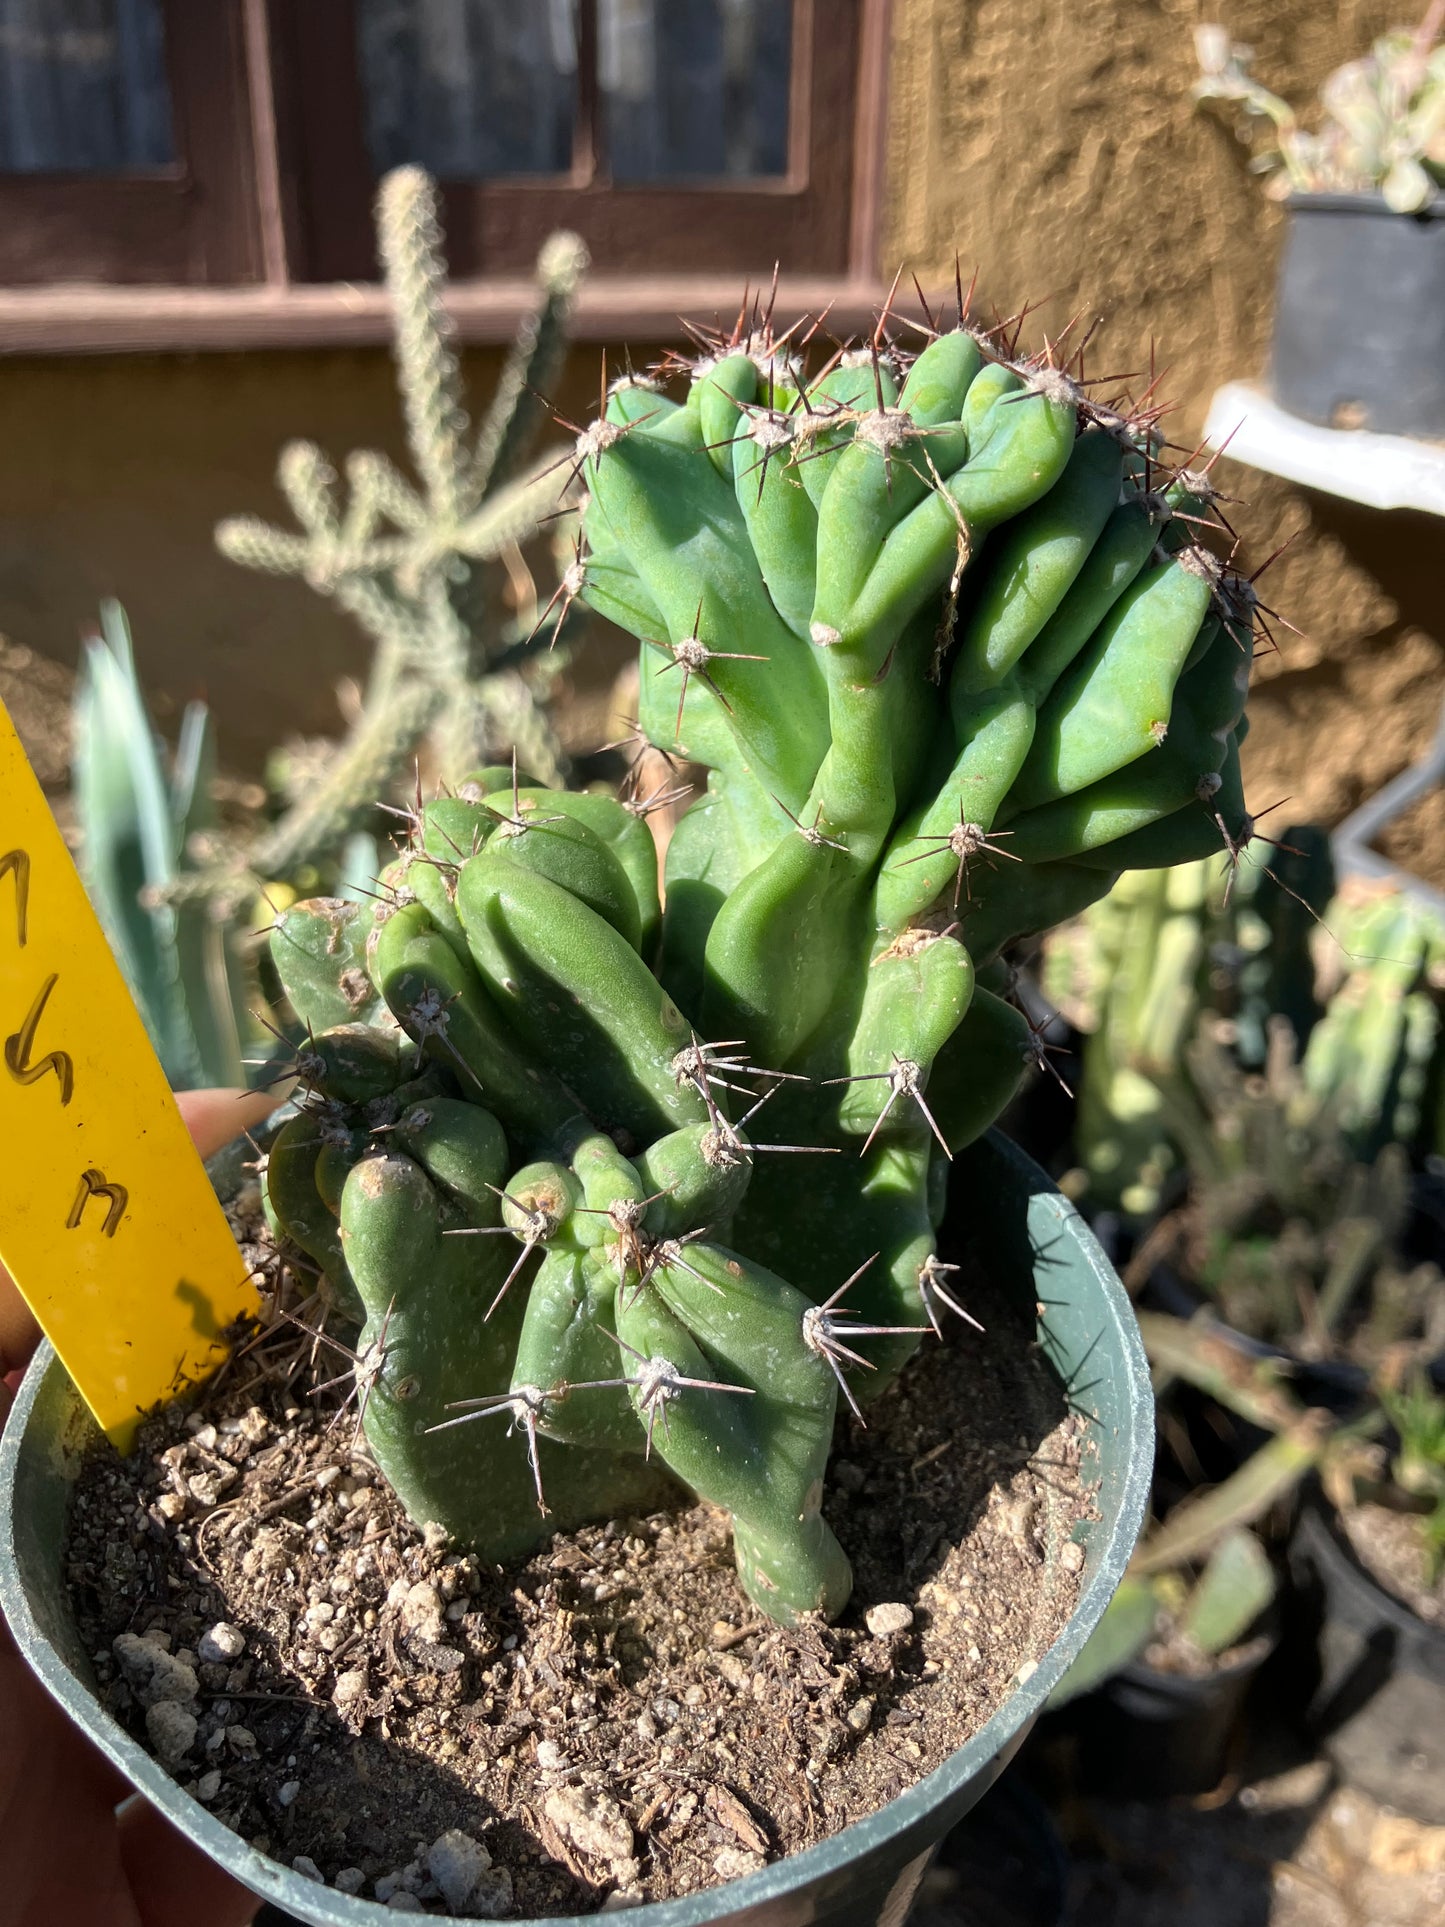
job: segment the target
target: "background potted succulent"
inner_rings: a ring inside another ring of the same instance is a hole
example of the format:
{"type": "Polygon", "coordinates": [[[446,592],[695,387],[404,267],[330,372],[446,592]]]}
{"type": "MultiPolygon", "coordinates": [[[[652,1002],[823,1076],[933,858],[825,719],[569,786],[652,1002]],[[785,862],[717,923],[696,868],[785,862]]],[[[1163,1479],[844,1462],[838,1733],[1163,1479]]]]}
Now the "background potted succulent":
{"type": "MultiPolygon", "coordinates": [[[[1127,1658],[1152,1628],[1143,1584],[1182,1564],[1194,1564],[1247,1523],[1287,1555],[1292,1588],[1281,1604],[1292,1648],[1282,1695],[1322,1743],[1344,1777],[1386,1804],[1428,1823],[1440,1823],[1441,1710],[1445,1693],[1445,1593],[1441,1587],[1445,1481],[1445,1401],[1404,1348],[1386,1355],[1341,1416],[1339,1408],[1304,1402],[1310,1382],[1280,1355],[1249,1354],[1205,1312],[1188,1319],[1150,1311],[1140,1319],[1160,1398],[1173,1407],[1179,1386],[1199,1393],[1240,1421],[1253,1445],[1248,1458],[1215,1486],[1201,1479],[1148,1535],[1135,1556],[1135,1567],[1080,1660],[1074,1682],[1087,1688],[1125,1661],[1096,1704],[1091,1695],[1070,1712],[1087,1741],[1102,1727],[1119,1745],[1127,1728],[1125,1780],[1152,1749],[1161,1774],[1170,1769],[1170,1732],[1194,1730],[1222,1769],[1229,1725],[1252,1669],[1247,1646],[1213,1676],[1202,1666],[1194,1693],[1127,1658]]],[[[1245,1623],[1230,1607],[1273,1598],[1259,1561],[1228,1557],[1211,1602],[1207,1566],[1199,1583],[1206,1608],[1220,1607],[1226,1633],[1245,1623]]],[[[1175,1584],[1175,1623],[1187,1627],[1191,1605],[1175,1584]]],[[[1161,1428],[1162,1454],[1179,1434],[1177,1416],[1161,1428]]],[[[1256,1663],[1267,1654],[1268,1639],[1254,1642],[1256,1663]]],[[[1055,1701],[1071,1696],[1067,1678],[1055,1701]]]]}
{"type": "MultiPolygon", "coordinates": [[[[1430,1552],[1439,1488],[1439,1378],[1445,1346],[1445,1283],[1435,1262],[1430,1193],[1411,1163],[1434,1154],[1440,1081],[1439,923],[1411,891],[1350,880],[1330,898],[1329,843],[1322,833],[1288,828],[1265,860],[1247,856],[1228,895],[1207,864],[1132,878],[1053,941],[1043,980],[1086,1025],[1070,1190],[1115,1215],[1160,1405],[1154,1500],[1157,1518],[1098,1632],[1054,1698],[1081,1782],[1148,1798],[1200,1772],[1199,1791],[1219,1777],[1243,1692],[1269,1641],[1222,1667],[1155,1666],[1147,1646],[1160,1624],[1188,1628],[1196,1599],[1179,1572],[1197,1572],[1220,1534],[1249,1524],[1282,1554],[1288,1535],[1294,1588],[1281,1601],[1295,1663],[1274,1669],[1278,1703],[1308,1717],[1344,1773],[1379,1798],[1429,1820],[1438,1665],[1438,1557],[1430,1552]],[[1296,1663],[1318,1641],[1318,1677],[1296,1663]],[[1383,1583],[1369,1556],[1389,1552],[1383,1583]]],[[[1214,1607],[1207,1564],[1199,1583],[1208,1626],[1214,1607]]]]}
{"type": "MultiPolygon", "coordinates": [[[[608,387],[570,462],[588,492],[583,547],[561,586],[642,640],[639,741],[710,772],[668,848],[664,910],[647,816],[656,794],[549,791],[493,765],[410,810],[373,914],[329,898],[290,905],[272,936],[273,962],[306,1032],[296,1066],[307,1096],[265,1161],[266,1209],[335,1335],[369,1452],[414,1522],[486,1561],[516,1559],[570,1523],[650,1504],[661,1468],[730,1515],[739,1581],[763,1628],[844,1613],[852,1575],[825,1508],[825,1475],[838,1412],[874,1402],[967,1300],[937,1237],[951,1183],[956,1231],[1004,1293],[1016,1343],[1037,1345],[1087,1422],[1095,1517],[1044,1550],[1083,1587],[1060,1633],[1026,1662],[987,1722],[929,1778],[834,1838],[716,1892],[656,1905],[658,1927],[766,1906],[775,1921],[896,1918],[939,1835],[983,1792],[1102,1611],[1138,1527],[1151,1442],[1134,1331],[1095,1245],[1047,1181],[987,1132],[1043,1046],[1009,996],[1008,944],[1104,894],[1118,873],[1248,841],[1237,754],[1256,614],[1251,586],[1200,543],[1213,495],[1205,476],[1160,474],[1153,416],[1092,402],[1056,358],[971,326],[962,297],[954,324],[931,323],[915,358],[874,343],[808,372],[798,338],[755,305],[692,360],[608,387]]],[[[305,1920],[363,1922],[375,1904],[263,1857],[177,1788],[96,1702],[59,1584],[61,1521],[82,1427],[62,1374],[41,1360],[6,1437],[6,1610],[43,1678],[211,1853],[305,1920]]],[[[168,1716],[172,1769],[192,1775],[184,1727],[168,1716]]]]}
{"type": "Polygon", "coordinates": [[[1275,1646],[1277,1633],[1266,1620],[1278,1588],[1271,1560],[1257,1535],[1231,1518],[1255,1510],[1256,1474],[1243,1468],[1214,1494],[1209,1515],[1195,1532],[1185,1514],[1156,1528],[1142,1542],[1101,1623],[1050,1699],[1050,1712],[1058,1714],[1040,1736],[1068,1736],[1074,1782],[1101,1798],[1162,1799],[1210,1792],[1225,1775],[1239,1715],[1252,1682],[1275,1646]]]}
{"type": "Polygon", "coordinates": [[[1361,1441],[1324,1460],[1320,1485],[1303,1507],[1291,1547],[1291,1568],[1316,1607],[1320,1676],[1308,1711],[1341,1774],[1387,1805],[1434,1826],[1445,1824],[1445,1495],[1445,1399],[1418,1370],[1380,1388],[1381,1413],[1390,1430],[1386,1442],[1361,1441]]]}
{"type": "Polygon", "coordinates": [[[1367,55],[1337,68],[1321,89],[1319,129],[1307,130],[1290,106],[1251,77],[1251,50],[1233,43],[1225,26],[1204,24],[1194,34],[1201,72],[1194,97],[1239,109],[1238,133],[1267,177],[1267,193],[1288,203],[1289,222],[1278,285],[1271,364],[1271,387],[1281,406],[1306,420],[1330,426],[1434,438],[1445,436],[1445,202],[1439,187],[1445,172],[1445,51],[1438,43],[1445,7],[1434,0],[1417,29],[1384,34],[1367,55]]]}

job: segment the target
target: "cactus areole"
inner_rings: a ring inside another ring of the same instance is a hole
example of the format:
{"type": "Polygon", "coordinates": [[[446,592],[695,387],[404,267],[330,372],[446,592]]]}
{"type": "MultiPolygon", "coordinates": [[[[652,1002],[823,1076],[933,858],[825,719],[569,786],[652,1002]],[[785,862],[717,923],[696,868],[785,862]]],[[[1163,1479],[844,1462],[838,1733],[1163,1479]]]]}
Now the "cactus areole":
{"type": "Polygon", "coordinates": [[[1124,868],[1166,865],[1248,840],[1238,760],[1257,609],[1252,590],[1207,547],[1208,475],[1164,464],[1154,410],[1098,404],[1052,350],[1033,358],[972,326],[961,299],[957,325],[929,326],[912,356],[886,339],[808,369],[804,338],[753,307],[695,358],[608,387],[572,463],[588,494],[582,547],[566,588],[640,640],[639,743],[707,775],[671,841],[661,893],[642,779],[614,797],[543,790],[492,768],[416,810],[371,922],[353,906],[314,900],[286,911],[271,941],[293,1007],[315,1030],[301,1062],[310,1097],[271,1150],[267,1185],[273,1219],[363,1315],[355,1393],[371,1448],[410,1512],[498,1559],[523,1553],[557,1527],[635,1506],[663,1467],[731,1515],[742,1587],[775,1620],[844,1608],[851,1571],[820,1507],[837,1400],[865,1409],[947,1319],[968,1313],[935,1244],[950,1156],[992,1124],[1042,1047],[1010,997],[1005,947],[1094,901],[1124,868]]]}

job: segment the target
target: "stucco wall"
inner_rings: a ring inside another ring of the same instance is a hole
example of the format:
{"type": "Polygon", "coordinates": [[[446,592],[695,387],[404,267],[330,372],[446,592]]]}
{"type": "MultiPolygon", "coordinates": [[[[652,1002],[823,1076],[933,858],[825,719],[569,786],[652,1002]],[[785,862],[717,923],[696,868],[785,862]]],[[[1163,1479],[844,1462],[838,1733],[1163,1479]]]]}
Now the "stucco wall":
{"type": "MultiPolygon", "coordinates": [[[[162,722],[192,695],[205,696],[218,716],[224,757],[237,768],[256,769],[267,747],[287,735],[338,729],[337,679],[365,673],[369,645],[354,626],[303,585],[242,571],[215,553],[211,530],[224,515],[252,511],[290,526],[289,512],[273,481],[278,450],[292,436],[313,439],[339,462],[352,449],[377,446],[404,457],[391,363],[381,351],[0,360],[0,635],[62,663],[74,664],[82,628],[93,626],[99,598],[116,595],[129,612],[143,678],[162,722]]],[[[559,393],[559,406],[578,420],[596,394],[596,352],[578,349],[559,393]]],[[[470,393],[484,405],[500,363],[496,352],[479,351],[465,357],[470,393]]],[[[579,661],[577,679],[595,683],[597,664],[579,661]]]]}
{"type": "MultiPolygon", "coordinates": [[[[1032,300],[1045,302],[1035,327],[1055,330],[1074,312],[1106,317],[1089,365],[1100,374],[1146,367],[1152,340],[1167,374],[1160,391],[1179,403],[1171,434],[1191,447],[1215,386],[1263,370],[1283,213],[1264,199],[1227,127],[1188,101],[1194,69],[1190,29],[1199,17],[1219,18],[1256,51],[1259,77],[1302,105],[1325,73],[1384,27],[1417,17],[1414,0],[1011,0],[894,0],[886,259],[905,259],[927,284],[951,281],[956,250],[967,276],[978,265],[981,296],[1007,313],[1032,300]]],[[[1232,463],[1220,469],[1246,523],[1252,567],[1294,530],[1300,533],[1260,588],[1305,634],[1281,633],[1281,654],[1261,661],[1248,754],[1249,796],[1258,807],[1289,794],[1289,811],[1337,817],[1418,753],[1432,732],[1445,688],[1445,524],[1424,516],[1376,513],[1293,490],[1232,463]]]]}

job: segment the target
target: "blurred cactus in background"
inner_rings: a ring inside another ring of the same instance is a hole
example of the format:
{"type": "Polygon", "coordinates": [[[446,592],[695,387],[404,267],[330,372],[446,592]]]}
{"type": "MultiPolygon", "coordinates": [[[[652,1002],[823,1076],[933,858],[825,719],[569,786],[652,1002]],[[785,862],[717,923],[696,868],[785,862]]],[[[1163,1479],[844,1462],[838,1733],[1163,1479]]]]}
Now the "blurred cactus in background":
{"type": "Polygon", "coordinates": [[[1178,1075],[1161,1083],[1167,1127],[1183,1151],[1189,1189],[1178,1210],[1162,1222],[1151,1244],[1158,1260],[1172,1262],[1230,1325],[1263,1341],[1286,1345],[1296,1357],[1319,1359],[1345,1354],[1371,1364],[1391,1346],[1430,1336],[1445,1340],[1445,1287],[1433,1264],[1410,1265],[1400,1252],[1411,1209],[1410,1164],[1403,1147],[1387,1143],[1370,1162],[1361,1162],[1305,1082],[1283,1024],[1273,1032],[1275,1048],[1263,1073],[1244,1073],[1235,1061],[1220,1020],[1205,1018],[1178,1075]]]}
{"type": "MultiPolygon", "coordinates": [[[[1222,1523],[1212,1548],[1195,1547],[1193,1560],[1161,1565],[1157,1554],[1147,1538],[1095,1630],[1048,1700],[1053,1709],[1096,1687],[1140,1657],[1168,1671],[1202,1673],[1243,1642],[1274,1601],[1278,1588],[1272,1563],[1260,1539],[1242,1523],[1222,1523]],[[1190,1566],[1203,1559],[1197,1577],[1190,1577],[1190,1566]]],[[[1257,1475],[1250,1465],[1219,1491],[1231,1502],[1218,1508],[1223,1521],[1232,1509],[1249,1510],[1245,1474],[1257,1475]]],[[[1166,1546],[1166,1561],[1176,1555],[1166,1546]]]]}
{"type": "Polygon", "coordinates": [[[1213,898],[1223,889],[1214,864],[1204,860],[1162,871],[1124,873],[1108,896],[1054,936],[1046,946],[1042,985],[1045,995],[1086,1031],[1073,1134],[1077,1159],[1087,1179],[1087,1200],[1095,1208],[1120,1208],[1133,1216],[1146,1216],[1156,1205],[1177,1155],[1162,1122],[1163,1099],[1148,1071],[1177,1063],[1198,1016],[1205,991],[1213,898]]]}
{"type": "Polygon", "coordinates": [[[1195,49],[1202,74],[1193,89],[1195,100],[1235,105],[1242,110],[1237,137],[1255,151],[1252,167],[1268,176],[1266,191],[1278,199],[1290,193],[1380,193],[1394,212],[1415,213],[1431,203],[1445,174],[1445,48],[1436,43],[1445,20],[1445,0],[1433,0],[1419,28],[1386,33],[1375,41],[1368,56],[1343,64],[1328,77],[1321,90],[1322,123],[1317,133],[1305,129],[1288,103],[1259,84],[1250,73],[1252,50],[1233,42],[1226,27],[1212,22],[1195,28],[1195,49]],[[1256,136],[1266,124],[1272,130],[1268,143],[1256,149],[1256,136]]]}
{"type": "Polygon", "coordinates": [[[556,633],[557,596],[542,609],[522,552],[549,524],[554,552],[565,565],[575,518],[558,510],[558,456],[530,454],[547,408],[540,395],[561,368],[568,315],[587,257],[575,235],[554,233],[539,255],[540,305],[514,342],[487,414],[475,434],[470,427],[445,303],[445,273],[435,185],[420,168],[406,166],[385,177],[377,202],[378,244],[394,314],[394,349],[415,482],[378,451],[357,451],[346,460],[348,498],[338,499],[337,475],[319,448],[294,442],[281,454],[277,478],[301,528],[292,532],[245,515],[219,524],[216,542],[229,559],[265,573],[296,576],[357,620],[374,645],[368,680],[345,740],[298,762],[282,815],[233,861],[257,880],[286,876],[335,852],[420,754],[442,779],[454,779],[504,746],[513,747],[542,782],[561,781],[564,758],[538,703],[556,663],[545,654],[556,633]],[[503,580],[523,606],[508,616],[503,580]]]}
{"type": "Polygon", "coordinates": [[[1445,1397],[1434,1390],[1424,1373],[1418,1370],[1402,1388],[1382,1389],[1381,1402],[1398,1439],[1391,1466],[1392,1483],[1411,1511],[1418,1511],[1428,1584],[1435,1585],[1445,1570],[1445,1397]]]}
{"type": "Polygon", "coordinates": [[[1264,1068],[1270,1022],[1283,1016],[1297,1040],[1308,1040],[1318,1016],[1311,945],[1334,884],[1328,837],[1311,826],[1290,826],[1276,842],[1262,838],[1233,859],[1204,859],[1169,870],[1126,873],[1107,897],[1048,938],[1041,984],[1047,999],[1085,1033],[1074,1142],[1088,1204],[1144,1219],[1158,1208],[1168,1175],[1178,1167],[1180,1149],[1164,1120],[1165,1096],[1159,1084],[1176,1073],[1205,1011],[1229,1018],[1233,1059],[1245,1070],[1264,1068]]]}
{"type": "Polygon", "coordinates": [[[1273,848],[1259,844],[1226,876],[1211,862],[1122,878],[1111,895],[1049,941],[1043,989],[1085,1032],[1074,1139],[1077,1168],[1065,1186],[1095,1210],[1118,1210],[1147,1232],[1148,1262],[1174,1266],[1231,1326],[1311,1360],[1344,1354],[1371,1366],[1393,1345],[1445,1344],[1445,1285],[1434,1265],[1413,1265],[1401,1254],[1413,1208],[1412,1161],[1439,1149],[1445,930],[1428,906],[1392,886],[1350,879],[1332,898],[1328,838],[1307,826],[1290,826],[1273,848]]]}
{"type": "Polygon", "coordinates": [[[1439,1151],[1442,1141],[1436,1110],[1442,1069],[1442,995],[1445,991],[1445,924],[1414,896],[1389,886],[1361,883],[1348,886],[1330,907],[1326,921],[1334,942],[1317,946],[1323,1014],[1300,1063],[1303,1087],[1358,1158],[1373,1158],[1386,1144],[1397,1143],[1417,1152],[1439,1151]]]}
{"type": "Polygon", "coordinates": [[[337,502],[335,473],[314,445],[294,442],[282,452],[278,477],[302,532],[239,517],[219,526],[218,546],[234,560],[269,573],[298,576],[356,618],[375,645],[365,690],[341,742],[280,750],[281,810],[271,818],[222,823],[214,812],[215,732],[204,704],[188,706],[170,778],[138,684],[127,627],[117,604],[103,608],[104,639],[88,643],[76,699],[74,790],[88,887],[173,1086],[245,1083],[244,1051],[262,1035],[249,1013],[267,1008],[246,935],[259,898],[282,910],[302,887],[326,883],[344,900],[371,891],[379,860],[365,825],[421,754],[440,774],[462,772],[497,744],[515,745],[544,783],[561,780],[563,759],[539,703],[556,663],[544,654],[556,631],[559,594],[544,606],[522,553],[550,522],[559,560],[576,516],[558,509],[557,455],[530,455],[546,407],[537,392],[561,367],[567,317],[587,257],[575,236],[554,234],[539,256],[540,306],[515,339],[487,416],[471,433],[443,300],[445,280],[433,182],[411,167],[383,181],[378,204],[379,244],[395,316],[395,354],[418,487],[380,453],[358,452],[348,461],[349,500],[337,502]],[[499,580],[504,576],[516,605],[509,613],[499,580]]]}

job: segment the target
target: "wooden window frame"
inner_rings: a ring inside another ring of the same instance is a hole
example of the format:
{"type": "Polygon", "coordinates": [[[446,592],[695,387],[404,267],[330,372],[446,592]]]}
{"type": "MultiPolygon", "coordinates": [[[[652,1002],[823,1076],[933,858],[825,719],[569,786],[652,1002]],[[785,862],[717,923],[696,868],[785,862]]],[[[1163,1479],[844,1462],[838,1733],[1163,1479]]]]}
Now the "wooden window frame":
{"type": "Polygon", "coordinates": [[[33,173],[0,176],[0,287],[70,280],[121,285],[236,285],[260,279],[260,234],[253,188],[254,152],[247,80],[245,0],[161,0],[176,161],[164,167],[117,173],[33,173]],[[195,111],[204,96],[206,112],[195,111]]]}
{"type": "MultiPolygon", "coordinates": [[[[389,325],[384,295],[376,283],[360,84],[354,73],[354,0],[162,0],[176,121],[176,166],[131,176],[8,176],[0,186],[0,265],[0,354],[320,346],[385,340],[389,325]],[[209,74],[204,114],[193,81],[209,74]]],[[[596,101],[583,98],[570,174],[444,184],[454,317],[464,340],[506,340],[530,304],[530,265],[541,238],[556,225],[580,231],[594,257],[573,328],[580,339],[676,335],[678,315],[710,319],[737,301],[740,280],[785,261],[790,305],[831,306],[835,327],[859,326],[876,303],[889,0],[797,0],[787,174],[773,180],[612,185],[597,164],[596,101]],[[705,226],[709,241],[702,271],[657,264],[660,241],[693,237],[705,226]]],[[[583,33],[594,32],[595,0],[582,0],[583,33]]]]}

